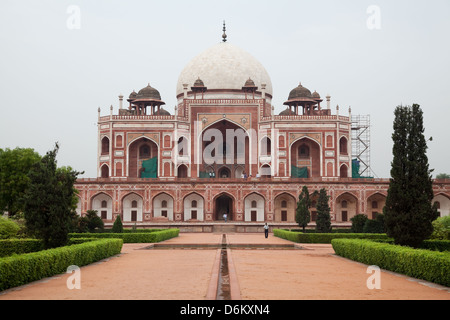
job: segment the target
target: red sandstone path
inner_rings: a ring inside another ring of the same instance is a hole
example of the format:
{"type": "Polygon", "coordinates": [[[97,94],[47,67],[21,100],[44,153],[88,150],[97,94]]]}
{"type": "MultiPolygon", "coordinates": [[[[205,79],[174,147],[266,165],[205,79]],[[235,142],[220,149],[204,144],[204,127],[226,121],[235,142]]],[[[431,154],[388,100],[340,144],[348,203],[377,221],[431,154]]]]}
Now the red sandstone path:
{"type": "MultiPolygon", "coordinates": [[[[228,249],[229,259],[232,263],[230,273],[233,298],[242,300],[450,300],[450,288],[444,287],[385,271],[381,273],[381,289],[368,289],[366,283],[370,274],[366,273],[368,266],[336,256],[331,245],[303,244],[301,250],[289,249],[228,249]]],[[[151,244],[124,244],[121,254],[91,265],[81,268],[81,289],[68,289],[66,283],[70,274],[64,274],[42,280],[23,286],[0,292],[0,300],[198,300],[213,299],[217,277],[220,249],[143,249],[151,244]]],[[[227,234],[227,243],[232,244],[291,244],[291,242],[275,237],[271,233],[266,240],[263,234],[227,234]]],[[[203,233],[199,234],[181,233],[179,237],[165,241],[164,244],[222,244],[222,234],[203,233]]]]}

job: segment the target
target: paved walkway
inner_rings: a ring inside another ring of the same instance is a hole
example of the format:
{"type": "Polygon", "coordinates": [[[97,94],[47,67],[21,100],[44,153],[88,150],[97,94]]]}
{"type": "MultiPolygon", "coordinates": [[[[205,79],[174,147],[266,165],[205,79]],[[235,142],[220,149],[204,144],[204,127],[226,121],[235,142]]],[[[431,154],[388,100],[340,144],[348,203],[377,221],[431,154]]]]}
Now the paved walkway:
{"type": "MultiPolygon", "coordinates": [[[[367,289],[367,279],[372,275],[367,273],[367,266],[334,255],[331,245],[302,244],[302,249],[287,248],[292,242],[275,237],[271,233],[266,240],[263,234],[227,234],[225,239],[228,245],[229,279],[232,298],[242,300],[324,300],[332,299],[343,300],[353,299],[358,300],[380,299],[387,300],[450,300],[450,289],[382,270],[380,279],[381,289],[367,289]]],[[[64,274],[5,291],[0,293],[0,300],[38,299],[43,300],[94,300],[99,299],[114,300],[118,299],[171,300],[196,300],[215,299],[216,295],[223,239],[223,234],[204,233],[200,234],[181,233],[179,237],[162,242],[163,248],[149,244],[124,244],[121,254],[91,265],[82,267],[80,271],[81,289],[68,289],[67,281],[70,274],[64,274]]]]}

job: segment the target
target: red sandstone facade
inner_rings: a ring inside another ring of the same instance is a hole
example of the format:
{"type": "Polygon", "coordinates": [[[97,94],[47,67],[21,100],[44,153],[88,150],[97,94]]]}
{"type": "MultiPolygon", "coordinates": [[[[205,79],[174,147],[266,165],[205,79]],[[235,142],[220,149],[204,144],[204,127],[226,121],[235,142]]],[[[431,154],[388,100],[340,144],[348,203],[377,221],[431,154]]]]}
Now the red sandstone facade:
{"type": "MultiPolygon", "coordinates": [[[[125,224],[150,225],[156,222],[178,223],[223,221],[223,214],[228,213],[228,221],[247,223],[295,224],[296,202],[303,186],[307,186],[310,192],[325,188],[330,196],[331,217],[334,224],[348,222],[356,214],[365,214],[370,218],[381,212],[385,203],[389,179],[352,179],[351,112],[341,116],[338,106],[335,115],[331,113],[329,96],[325,109],[321,105],[322,99],[317,92],[312,93],[300,84],[291,91],[285,104],[287,108],[278,115],[274,114],[270,81],[259,68],[254,72],[231,69],[229,59],[224,65],[212,51],[207,53],[213,64],[227,69],[222,72],[216,70],[204,71],[198,66],[190,84],[181,74],[177,94],[178,103],[174,115],[163,109],[164,104],[157,90],[149,85],[138,92],[130,94],[128,108],[124,108],[121,95],[118,115],[113,113],[112,106],[109,115],[98,117],[98,177],[93,179],[79,179],[76,185],[79,193],[78,213],[82,214],[91,209],[96,210],[106,223],[112,223],[119,214],[125,224]],[[224,80],[217,85],[213,82],[222,76],[224,80]]],[[[436,197],[442,215],[448,215],[450,210],[450,181],[437,181],[434,186],[436,197]]],[[[222,44],[213,49],[243,60],[235,48],[222,44]]],[[[245,64],[256,64],[245,56],[245,64]]],[[[315,211],[313,206],[311,219],[315,221],[315,211]]]]}

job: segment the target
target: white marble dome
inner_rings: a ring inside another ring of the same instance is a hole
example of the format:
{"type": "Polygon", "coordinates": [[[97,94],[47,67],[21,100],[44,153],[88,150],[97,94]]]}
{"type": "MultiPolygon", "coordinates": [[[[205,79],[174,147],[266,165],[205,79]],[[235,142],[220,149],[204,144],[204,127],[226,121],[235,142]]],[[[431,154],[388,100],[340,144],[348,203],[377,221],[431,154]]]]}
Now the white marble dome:
{"type": "Polygon", "coordinates": [[[208,49],[197,56],[189,62],[181,73],[178,80],[176,92],[177,96],[183,93],[183,84],[188,84],[188,91],[190,91],[196,80],[200,78],[208,90],[217,89],[230,89],[241,90],[244,85],[249,78],[253,80],[259,91],[261,90],[261,84],[266,84],[266,92],[272,96],[272,84],[269,75],[263,65],[250,54],[243,50],[227,42],[221,42],[208,49]]]}

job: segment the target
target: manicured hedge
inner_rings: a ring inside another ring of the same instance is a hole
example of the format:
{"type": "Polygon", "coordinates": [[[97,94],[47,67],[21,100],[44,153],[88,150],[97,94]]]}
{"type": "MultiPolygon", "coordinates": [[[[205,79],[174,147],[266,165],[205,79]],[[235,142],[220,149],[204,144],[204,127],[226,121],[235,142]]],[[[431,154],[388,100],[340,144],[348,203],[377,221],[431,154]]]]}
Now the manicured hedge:
{"type": "Polygon", "coordinates": [[[412,277],[443,285],[449,287],[450,285],[450,253],[433,251],[422,249],[416,249],[385,243],[367,240],[355,239],[334,239],[331,244],[337,255],[369,265],[375,265],[383,269],[403,274],[412,277]]]}
{"type": "Polygon", "coordinates": [[[42,250],[44,248],[42,240],[32,239],[6,239],[4,240],[0,240],[0,258],[2,257],[9,256],[13,254],[20,254],[34,252],[42,250]]]}
{"type": "Polygon", "coordinates": [[[0,258],[0,291],[10,288],[18,286],[47,277],[66,272],[68,267],[72,265],[80,267],[106,258],[120,253],[124,242],[120,239],[100,239],[95,241],[90,241],[78,244],[52,249],[0,258]]]}
{"type": "Polygon", "coordinates": [[[274,229],[273,231],[274,235],[279,237],[285,239],[298,243],[330,243],[334,239],[348,238],[365,239],[386,239],[388,238],[386,234],[370,234],[348,233],[305,233],[290,231],[279,229],[274,229]]]}
{"type": "Polygon", "coordinates": [[[179,236],[179,229],[159,229],[158,231],[141,233],[78,233],[71,233],[69,236],[72,238],[115,238],[122,239],[124,243],[152,243],[159,242],[175,237],[179,236]]]}

